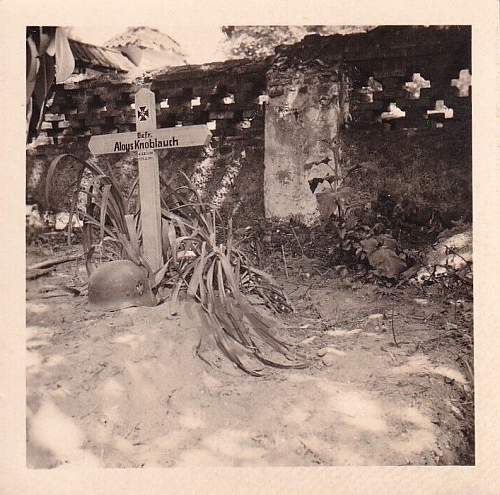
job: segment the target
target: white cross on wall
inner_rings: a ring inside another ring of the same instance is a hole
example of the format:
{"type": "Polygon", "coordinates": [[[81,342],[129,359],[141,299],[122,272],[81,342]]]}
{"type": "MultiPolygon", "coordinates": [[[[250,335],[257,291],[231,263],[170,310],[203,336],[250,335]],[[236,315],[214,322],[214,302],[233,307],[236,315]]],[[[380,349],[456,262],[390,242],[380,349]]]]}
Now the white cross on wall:
{"type": "Polygon", "coordinates": [[[445,119],[453,118],[454,112],[453,114],[453,109],[449,108],[444,104],[444,100],[437,100],[435,103],[435,108],[431,110],[427,110],[427,115],[437,114],[441,113],[444,114],[445,119]]]}
{"type": "Polygon", "coordinates": [[[404,89],[409,92],[411,99],[420,99],[420,90],[423,88],[431,88],[430,80],[426,80],[422,77],[420,73],[414,73],[412,77],[412,81],[405,83],[404,89]]]}
{"type": "Polygon", "coordinates": [[[391,120],[400,118],[404,118],[406,116],[406,112],[400,109],[397,105],[397,103],[391,102],[388,107],[388,111],[384,112],[382,112],[381,117],[382,120],[391,120]]]}
{"type": "Polygon", "coordinates": [[[459,73],[459,79],[451,79],[451,86],[457,87],[459,91],[458,97],[469,97],[469,88],[471,85],[471,75],[468,69],[462,69],[459,73]]]}
{"type": "Polygon", "coordinates": [[[373,102],[373,93],[375,92],[379,92],[383,91],[383,87],[381,83],[375,80],[376,79],[372,76],[371,75],[368,79],[367,86],[363,86],[360,91],[360,93],[367,95],[368,102],[371,103],[373,102]]]}

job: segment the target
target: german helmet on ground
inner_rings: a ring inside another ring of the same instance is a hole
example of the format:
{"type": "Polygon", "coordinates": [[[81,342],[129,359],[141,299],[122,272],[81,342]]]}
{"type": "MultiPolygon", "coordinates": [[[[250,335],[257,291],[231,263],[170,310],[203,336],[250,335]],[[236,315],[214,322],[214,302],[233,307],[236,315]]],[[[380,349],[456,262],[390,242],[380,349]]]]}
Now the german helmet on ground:
{"type": "Polygon", "coordinates": [[[97,310],[107,310],[112,311],[134,306],[154,306],[158,303],[154,294],[153,294],[146,269],[137,265],[131,261],[127,260],[117,260],[104,263],[95,268],[90,275],[89,279],[88,292],[89,308],[97,310]]]}

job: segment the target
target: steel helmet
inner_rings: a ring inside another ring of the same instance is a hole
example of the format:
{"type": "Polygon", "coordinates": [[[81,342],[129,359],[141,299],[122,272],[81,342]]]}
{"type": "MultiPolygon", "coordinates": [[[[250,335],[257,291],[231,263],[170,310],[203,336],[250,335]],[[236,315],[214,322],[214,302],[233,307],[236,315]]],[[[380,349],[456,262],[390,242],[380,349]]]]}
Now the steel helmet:
{"type": "Polygon", "coordinates": [[[147,273],[145,269],[128,260],[117,260],[104,263],[95,268],[90,275],[89,280],[88,291],[89,309],[102,310],[108,310],[112,311],[134,306],[154,306],[158,303],[154,294],[153,294],[147,273]]]}

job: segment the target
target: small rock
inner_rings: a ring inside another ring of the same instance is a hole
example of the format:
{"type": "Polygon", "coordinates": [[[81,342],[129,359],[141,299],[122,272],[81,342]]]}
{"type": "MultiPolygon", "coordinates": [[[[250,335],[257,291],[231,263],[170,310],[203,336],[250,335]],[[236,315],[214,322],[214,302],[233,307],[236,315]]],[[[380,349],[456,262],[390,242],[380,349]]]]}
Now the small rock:
{"type": "Polygon", "coordinates": [[[301,341],[300,344],[305,345],[303,344],[308,344],[314,341],[317,337],[318,336],[311,336],[301,341]]]}
{"type": "Polygon", "coordinates": [[[450,407],[452,411],[455,415],[461,419],[465,418],[464,417],[460,410],[456,407],[457,406],[452,405],[450,407]]]}
{"type": "Polygon", "coordinates": [[[372,314],[367,317],[367,321],[366,326],[371,329],[380,329],[383,324],[384,316],[384,315],[379,313],[377,314],[372,314]]]}
{"type": "Polygon", "coordinates": [[[419,298],[415,298],[414,301],[416,304],[424,306],[429,304],[429,301],[427,299],[419,298]]]}
{"type": "Polygon", "coordinates": [[[407,269],[407,264],[392,250],[383,246],[371,254],[368,254],[368,260],[371,266],[375,269],[377,274],[391,279],[398,278],[400,274],[407,269]]]}
{"type": "Polygon", "coordinates": [[[320,357],[322,357],[326,355],[328,351],[328,348],[323,348],[317,351],[317,355],[320,357]]]}
{"type": "Polygon", "coordinates": [[[346,354],[345,352],[335,348],[331,347],[328,348],[328,353],[333,354],[340,356],[345,356],[346,354]]]}
{"type": "Polygon", "coordinates": [[[326,333],[327,335],[336,337],[345,336],[350,336],[355,335],[363,331],[362,330],[362,329],[357,328],[357,329],[350,330],[338,329],[332,330],[328,330],[326,333]]]}
{"type": "Polygon", "coordinates": [[[327,353],[322,359],[323,364],[328,367],[333,365],[336,361],[336,356],[331,353],[327,353]]]}
{"type": "Polygon", "coordinates": [[[431,275],[428,269],[424,267],[419,270],[416,276],[416,280],[419,284],[423,284],[425,282],[430,279],[431,275]]]}
{"type": "Polygon", "coordinates": [[[335,348],[336,347],[328,346],[317,351],[317,355],[321,357],[326,355],[328,354],[332,354],[340,356],[344,356],[346,354],[345,352],[335,348]]]}

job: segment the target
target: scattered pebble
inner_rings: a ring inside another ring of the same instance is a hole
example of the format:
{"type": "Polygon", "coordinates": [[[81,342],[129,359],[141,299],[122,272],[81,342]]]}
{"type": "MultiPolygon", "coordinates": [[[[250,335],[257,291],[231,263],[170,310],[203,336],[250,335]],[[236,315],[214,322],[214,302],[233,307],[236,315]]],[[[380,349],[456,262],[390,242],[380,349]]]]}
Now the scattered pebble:
{"type": "Polygon", "coordinates": [[[321,357],[326,355],[329,354],[333,354],[341,356],[343,356],[347,354],[345,352],[335,348],[336,347],[328,346],[317,351],[317,355],[321,357]]]}
{"type": "Polygon", "coordinates": [[[324,365],[329,367],[336,363],[336,356],[331,353],[327,353],[322,359],[322,361],[324,365]]]}
{"type": "Polygon", "coordinates": [[[26,346],[28,350],[33,350],[41,348],[41,347],[49,345],[49,343],[47,340],[43,339],[36,338],[32,338],[27,342],[27,346],[26,346]]]}
{"type": "Polygon", "coordinates": [[[429,304],[429,301],[426,299],[420,298],[416,298],[415,297],[414,302],[419,305],[424,306],[429,304]]]}
{"type": "Polygon", "coordinates": [[[328,351],[328,353],[334,354],[340,356],[345,356],[346,354],[347,353],[338,349],[333,348],[329,348],[328,351]]]}
{"type": "Polygon", "coordinates": [[[465,418],[464,417],[460,410],[456,407],[457,406],[452,405],[450,407],[452,411],[455,415],[461,419],[465,418]]]}
{"type": "Polygon", "coordinates": [[[366,328],[371,329],[380,330],[383,326],[384,314],[378,313],[376,314],[372,314],[367,317],[366,326],[366,328]]]}
{"type": "Polygon", "coordinates": [[[325,333],[328,335],[337,337],[342,336],[349,336],[359,334],[363,330],[359,328],[356,329],[350,330],[337,329],[333,330],[329,330],[325,333]]]}

